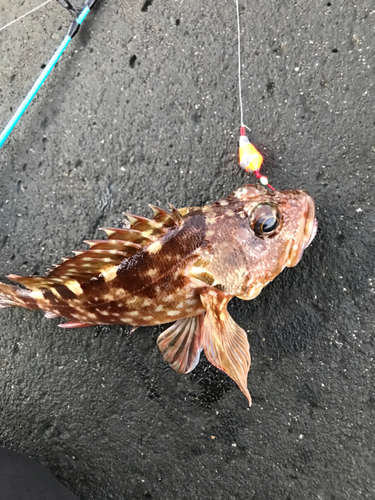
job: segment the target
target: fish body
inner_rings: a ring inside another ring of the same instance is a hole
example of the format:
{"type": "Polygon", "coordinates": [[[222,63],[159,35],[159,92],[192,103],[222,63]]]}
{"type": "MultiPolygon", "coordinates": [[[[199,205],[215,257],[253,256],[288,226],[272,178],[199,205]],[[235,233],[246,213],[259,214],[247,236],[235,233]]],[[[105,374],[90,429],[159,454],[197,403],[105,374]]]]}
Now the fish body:
{"type": "Polygon", "coordinates": [[[315,235],[317,227],[314,201],[305,191],[295,190],[271,193],[261,186],[245,185],[232,193],[226,198],[210,205],[177,209],[171,206],[171,212],[151,205],[154,215],[153,219],[127,214],[130,223],[128,228],[106,228],[107,240],[87,241],[89,248],[64,261],[44,277],[27,277],[8,275],[9,279],[23,285],[26,289],[0,283],[0,308],[16,306],[43,310],[48,318],[61,317],[69,320],[62,327],[74,327],[104,324],[126,324],[134,326],[147,326],[175,322],[158,337],[158,345],[164,357],[176,371],[187,373],[195,367],[203,349],[210,362],[228,374],[251,402],[246,380],[250,365],[249,345],[245,331],[227,313],[227,304],[235,296],[245,300],[251,300],[286,267],[295,266],[315,235]]]}

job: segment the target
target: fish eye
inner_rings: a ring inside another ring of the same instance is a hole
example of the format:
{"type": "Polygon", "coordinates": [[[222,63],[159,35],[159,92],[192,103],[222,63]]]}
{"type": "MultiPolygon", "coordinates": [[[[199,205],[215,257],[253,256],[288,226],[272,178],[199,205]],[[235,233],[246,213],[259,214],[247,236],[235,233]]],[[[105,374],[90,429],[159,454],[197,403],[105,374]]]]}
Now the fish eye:
{"type": "Polygon", "coordinates": [[[251,223],[250,221],[251,228],[257,236],[270,236],[275,233],[276,229],[279,227],[281,220],[281,215],[278,209],[275,205],[271,204],[259,204],[254,210],[251,217],[251,223]]]}

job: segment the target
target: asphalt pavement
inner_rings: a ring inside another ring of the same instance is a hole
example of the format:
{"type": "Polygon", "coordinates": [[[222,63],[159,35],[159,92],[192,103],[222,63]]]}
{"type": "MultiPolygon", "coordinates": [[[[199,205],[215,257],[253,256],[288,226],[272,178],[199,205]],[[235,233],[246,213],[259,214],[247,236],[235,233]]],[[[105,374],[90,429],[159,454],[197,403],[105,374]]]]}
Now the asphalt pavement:
{"type": "MultiPolygon", "coordinates": [[[[375,82],[374,0],[346,1],[296,0],[292,2],[241,0],[243,98],[245,123],[252,129],[248,135],[265,157],[263,171],[277,189],[304,188],[316,199],[319,232],[296,268],[287,269],[253,301],[232,300],[229,311],[248,334],[253,358],[248,383],[253,399],[252,408],[233,382],[203,359],[191,375],[178,375],[164,362],[155,341],[163,327],[141,328],[131,335],[127,326],[61,330],[58,319],[48,320],[41,313],[18,309],[0,310],[0,445],[36,459],[81,500],[192,500],[359,500],[375,498],[374,247],[375,82]]],[[[25,275],[41,274],[88,239],[104,237],[98,228],[122,225],[124,211],[150,216],[149,205],[195,206],[220,199],[242,184],[256,181],[236,165],[240,119],[237,76],[236,10],[234,1],[161,0],[100,0],[0,153],[0,282],[10,273],[25,275]]],[[[0,129],[5,125],[67,32],[72,16],[54,1],[0,34],[0,129]]],[[[0,26],[39,4],[34,0],[15,2],[0,0],[0,26]]]]}

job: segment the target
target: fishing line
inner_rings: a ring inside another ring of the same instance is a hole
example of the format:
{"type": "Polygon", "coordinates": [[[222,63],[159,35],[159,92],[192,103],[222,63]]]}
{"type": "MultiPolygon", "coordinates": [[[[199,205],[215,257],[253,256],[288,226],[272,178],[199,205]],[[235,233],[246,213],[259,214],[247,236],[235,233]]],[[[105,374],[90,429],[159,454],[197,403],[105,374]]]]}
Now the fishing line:
{"type": "MultiPolygon", "coordinates": [[[[86,1],[82,10],[78,16],[71,24],[67,34],[33,86],[0,135],[0,148],[1,148],[20,119],[44,82],[60,58],[66,48],[72,39],[77,33],[84,20],[93,7],[97,0],[86,0],[86,1]]],[[[75,11],[75,9],[69,1],[65,0],[57,0],[60,4],[70,10],[75,11]]]]}
{"type": "Polygon", "coordinates": [[[240,21],[239,0],[235,0],[236,6],[237,25],[238,43],[238,82],[239,96],[240,118],[241,127],[240,128],[239,151],[239,165],[246,170],[246,172],[252,171],[256,177],[260,180],[261,184],[268,187],[274,191],[276,190],[268,183],[268,178],[260,174],[260,169],[263,162],[263,158],[261,154],[249,140],[246,134],[246,128],[251,133],[251,129],[245,125],[243,115],[242,88],[241,65],[241,36],[240,21]]]}
{"type": "Polygon", "coordinates": [[[242,89],[241,65],[241,42],[240,23],[239,0],[236,0],[237,27],[238,39],[238,83],[239,95],[240,117],[241,127],[245,127],[247,129],[251,132],[250,128],[245,125],[243,115],[242,89]]]}
{"type": "Polygon", "coordinates": [[[47,0],[47,1],[37,7],[36,7],[25,14],[14,20],[4,26],[0,28],[0,32],[5,29],[24,18],[34,12],[51,2],[53,0],[47,0]]]}
{"type": "Polygon", "coordinates": [[[241,47],[240,26],[239,1],[237,0],[236,0],[236,7],[237,21],[238,43],[238,82],[239,94],[240,116],[241,126],[244,126],[243,114],[242,93],[241,71],[241,47]]]}

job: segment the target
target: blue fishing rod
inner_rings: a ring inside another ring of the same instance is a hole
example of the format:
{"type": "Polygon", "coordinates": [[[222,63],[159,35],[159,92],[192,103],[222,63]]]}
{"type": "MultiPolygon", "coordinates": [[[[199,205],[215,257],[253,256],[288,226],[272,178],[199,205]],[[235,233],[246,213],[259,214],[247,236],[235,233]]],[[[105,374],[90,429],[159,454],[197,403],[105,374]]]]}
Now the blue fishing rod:
{"type": "MultiPolygon", "coordinates": [[[[35,96],[60,58],[66,48],[72,39],[77,33],[81,25],[93,7],[97,0],[86,0],[84,5],[78,16],[71,24],[67,34],[54,54],[31,89],[2,132],[0,136],[0,148],[1,148],[35,96]]],[[[57,0],[62,6],[73,12],[77,12],[77,9],[67,0],[57,0]]]]}

